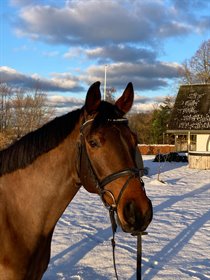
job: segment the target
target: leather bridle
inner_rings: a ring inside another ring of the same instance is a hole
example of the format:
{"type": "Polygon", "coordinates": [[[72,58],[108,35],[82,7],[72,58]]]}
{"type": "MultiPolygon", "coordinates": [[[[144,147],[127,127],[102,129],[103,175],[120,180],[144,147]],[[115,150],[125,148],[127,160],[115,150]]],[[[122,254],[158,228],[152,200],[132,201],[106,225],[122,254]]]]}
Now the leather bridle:
{"type": "MultiPolygon", "coordinates": [[[[93,119],[89,119],[81,126],[80,131],[80,135],[81,135],[80,139],[82,147],[80,149],[80,153],[85,153],[85,156],[88,162],[89,168],[96,183],[95,185],[103,202],[105,206],[109,211],[110,207],[111,209],[117,212],[117,208],[119,204],[121,198],[130,181],[134,178],[138,178],[143,189],[144,191],[144,183],[139,173],[143,170],[135,167],[131,168],[127,168],[111,174],[107,176],[100,181],[97,176],[94,168],[89,157],[86,149],[86,145],[84,140],[85,136],[84,137],[83,131],[86,126],[90,124],[95,120],[93,119]],[[120,178],[125,177],[123,176],[128,176],[128,177],[123,186],[119,194],[117,199],[116,200],[113,194],[110,190],[105,189],[105,186],[114,181],[120,178]],[[110,206],[106,201],[105,202],[104,196],[105,194],[109,195],[113,202],[110,206]]],[[[114,123],[128,123],[128,120],[125,118],[120,118],[118,119],[108,119],[107,122],[114,123]]],[[[82,158],[81,154],[80,156],[80,160],[82,158]]],[[[81,162],[80,165],[81,167],[81,162]]]]}
{"type": "MultiPolygon", "coordinates": [[[[115,217],[115,213],[117,216],[117,209],[121,198],[125,190],[128,186],[130,181],[134,178],[138,178],[143,191],[145,191],[144,187],[144,183],[141,177],[142,171],[143,171],[142,166],[138,166],[138,162],[136,162],[136,167],[131,168],[127,168],[111,174],[107,176],[100,181],[97,176],[94,168],[89,157],[86,149],[85,138],[83,131],[86,126],[92,123],[95,119],[89,119],[83,123],[80,129],[80,141],[79,154],[80,160],[79,173],[81,174],[82,159],[83,160],[87,161],[88,166],[88,170],[89,170],[91,174],[89,174],[93,179],[95,181],[95,185],[98,191],[102,201],[105,206],[109,211],[110,218],[112,229],[113,238],[111,240],[113,256],[113,262],[115,273],[116,279],[118,280],[118,276],[117,271],[115,257],[115,234],[117,229],[117,225],[115,217]],[[109,190],[105,189],[105,186],[114,181],[120,178],[124,177],[125,175],[127,178],[116,200],[114,194],[109,190]],[[104,198],[105,193],[111,198],[113,203],[109,205],[104,198]]],[[[128,123],[128,120],[125,118],[119,118],[117,119],[108,119],[107,122],[114,123],[128,123]]],[[[140,247],[136,249],[139,254],[140,247]]],[[[136,238],[141,238],[141,233],[139,237],[136,238]]],[[[138,267],[137,272],[138,274],[138,267]]]]}

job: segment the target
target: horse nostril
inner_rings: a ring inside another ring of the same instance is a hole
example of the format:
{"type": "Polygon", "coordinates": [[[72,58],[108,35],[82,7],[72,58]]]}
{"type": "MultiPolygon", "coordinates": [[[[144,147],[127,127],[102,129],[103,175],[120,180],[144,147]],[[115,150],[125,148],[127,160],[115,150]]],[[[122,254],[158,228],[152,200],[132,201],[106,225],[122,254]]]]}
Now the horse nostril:
{"type": "Polygon", "coordinates": [[[144,231],[152,220],[153,213],[152,209],[152,205],[150,201],[149,202],[148,208],[146,212],[143,214],[138,208],[134,201],[127,203],[124,208],[124,218],[127,223],[127,227],[128,226],[130,231],[132,232],[139,231],[144,231]]]}
{"type": "Polygon", "coordinates": [[[139,215],[134,202],[130,202],[126,204],[124,210],[124,215],[126,222],[130,224],[131,225],[135,225],[138,220],[138,215],[139,215]]]}

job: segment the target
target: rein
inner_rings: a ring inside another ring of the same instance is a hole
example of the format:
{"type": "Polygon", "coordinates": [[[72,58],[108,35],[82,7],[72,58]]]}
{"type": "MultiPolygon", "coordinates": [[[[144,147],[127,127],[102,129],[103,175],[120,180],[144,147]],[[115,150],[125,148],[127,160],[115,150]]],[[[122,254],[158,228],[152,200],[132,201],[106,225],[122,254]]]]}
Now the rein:
{"type": "MultiPolygon", "coordinates": [[[[111,174],[107,176],[103,179],[99,181],[96,174],[86,150],[86,146],[85,144],[83,131],[84,127],[93,122],[95,119],[89,119],[81,126],[80,131],[81,139],[80,156],[80,172],[81,170],[81,166],[82,156],[85,156],[88,162],[89,169],[94,180],[96,184],[95,184],[100,196],[104,206],[108,209],[111,223],[112,233],[112,237],[111,242],[112,246],[113,262],[115,274],[116,279],[119,280],[116,267],[115,248],[116,243],[115,242],[115,235],[117,228],[117,224],[115,215],[117,215],[117,208],[119,204],[121,198],[130,181],[134,178],[138,178],[144,191],[144,183],[141,177],[142,172],[142,168],[127,168],[111,174]],[[119,193],[117,200],[111,191],[104,189],[106,185],[120,178],[125,176],[129,176],[128,177],[119,193]],[[108,194],[111,199],[113,202],[110,206],[105,200],[103,195],[108,194]],[[81,154],[84,153],[84,155],[81,154]]],[[[137,238],[137,280],[141,280],[141,235],[145,233],[138,233],[137,238]]],[[[128,120],[124,118],[118,119],[108,119],[108,122],[117,123],[128,123],[128,120]]],[[[138,162],[137,165],[138,167],[138,162]]]]}

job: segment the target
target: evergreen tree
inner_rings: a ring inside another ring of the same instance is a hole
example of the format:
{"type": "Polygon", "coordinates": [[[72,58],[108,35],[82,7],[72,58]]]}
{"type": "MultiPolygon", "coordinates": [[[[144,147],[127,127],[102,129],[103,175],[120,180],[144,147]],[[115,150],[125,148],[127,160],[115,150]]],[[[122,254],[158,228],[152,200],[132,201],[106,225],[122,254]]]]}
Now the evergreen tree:
{"type": "MultiPolygon", "coordinates": [[[[173,108],[174,102],[173,98],[168,96],[168,97],[165,98],[164,102],[160,106],[155,109],[153,113],[151,130],[152,132],[152,142],[155,144],[164,144],[162,143],[166,142],[166,132],[168,125],[171,113],[173,108]]],[[[169,141],[170,143],[170,139],[168,139],[167,142],[169,141]]]]}

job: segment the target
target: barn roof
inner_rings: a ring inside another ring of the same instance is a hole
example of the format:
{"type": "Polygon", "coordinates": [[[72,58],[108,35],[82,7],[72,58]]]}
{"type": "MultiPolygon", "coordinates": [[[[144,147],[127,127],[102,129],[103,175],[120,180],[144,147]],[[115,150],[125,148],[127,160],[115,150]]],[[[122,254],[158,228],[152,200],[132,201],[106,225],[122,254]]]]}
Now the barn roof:
{"type": "Polygon", "coordinates": [[[173,131],[205,131],[210,130],[210,84],[199,84],[195,85],[184,85],[180,86],[176,99],[173,111],[170,119],[168,128],[168,132],[173,131]]]}

